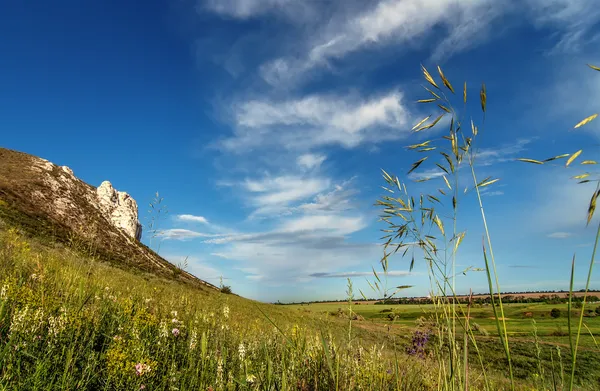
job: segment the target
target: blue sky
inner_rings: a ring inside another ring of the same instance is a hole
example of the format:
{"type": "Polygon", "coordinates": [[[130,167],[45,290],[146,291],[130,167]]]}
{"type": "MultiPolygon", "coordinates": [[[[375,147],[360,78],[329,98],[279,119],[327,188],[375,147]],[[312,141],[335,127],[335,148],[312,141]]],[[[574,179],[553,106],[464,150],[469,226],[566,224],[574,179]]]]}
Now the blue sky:
{"type": "MultiPolygon", "coordinates": [[[[404,147],[430,137],[439,137],[444,129],[436,127],[423,137],[410,132],[413,125],[430,113],[414,101],[425,98],[420,63],[433,71],[438,63],[456,87],[467,81],[469,97],[477,97],[482,80],[487,84],[488,110],[485,127],[478,141],[478,175],[502,178],[483,197],[502,284],[506,290],[566,289],[572,253],[578,253],[576,285],[582,287],[593,240],[593,228],[585,229],[585,215],[591,189],[569,180],[582,166],[564,169],[563,162],[541,167],[514,162],[517,157],[544,158],[585,148],[582,158],[594,159],[600,129],[598,121],[574,131],[573,124],[600,110],[600,75],[585,64],[600,64],[600,10],[589,1],[544,0],[502,1],[396,0],[364,1],[232,0],[183,0],[135,2],[58,0],[51,3],[5,2],[0,18],[0,122],[2,146],[31,153],[72,168],[77,176],[95,186],[107,179],[139,201],[141,222],[147,222],[147,205],[158,190],[171,213],[162,222],[161,254],[176,263],[188,256],[189,271],[215,284],[222,275],[237,294],[265,301],[343,298],[348,275],[367,296],[375,297],[365,280],[382,255],[376,199],[383,194],[380,168],[399,176],[416,195],[442,186],[441,178],[414,184],[410,180],[437,173],[429,161],[408,178],[406,173],[418,156],[404,147]]],[[[458,255],[459,268],[483,266],[481,243],[483,227],[477,206],[468,195],[461,207],[459,230],[468,232],[458,255]]],[[[409,259],[391,258],[389,285],[415,285],[405,295],[426,295],[430,285],[422,261],[409,273],[409,259]]],[[[486,290],[485,274],[473,272],[456,279],[459,292],[486,290]]],[[[476,122],[481,120],[475,99],[471,111],[476,122]]],[[[465,187],[469,177],[460,175],[465,187]]]]}

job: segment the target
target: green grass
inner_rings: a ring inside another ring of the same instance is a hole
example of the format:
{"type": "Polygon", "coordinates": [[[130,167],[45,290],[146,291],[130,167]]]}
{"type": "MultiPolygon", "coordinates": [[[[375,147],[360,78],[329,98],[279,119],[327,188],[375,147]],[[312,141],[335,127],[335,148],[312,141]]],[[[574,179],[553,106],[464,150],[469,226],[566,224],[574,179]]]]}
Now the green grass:
{"type": "MultiPolygon", "coordinates": [[[[159,390],[257,389],[264,390],[431,390],[440,389],[433,347],[427,344],[428,357],[408,356],[405,351],[416,328],[414,321],[389,329],[376,313],[387,306],[353,306],[354,310],[368,319],[353,322],[350,330],[348,319],[322,312],[337,309],[340,305],[279,306],[260,303],[235,296],[201,290],[182,283],[120,269],[108,264],[84,257],[66,248],[48,248],[11,230],[0,235],[0,389],[53,390],[77,389],[92,390],[136,389],[159,390]]],[[[490,383],[497,389],[506,389],[507,381],[501,374],[502,367],[498,366],[490,372],[490,383]]],[[[481,372],[474,368],[470,375],[473,389],[484,389],[481,372]]],[[[518,389],[530,389],[534,381],[530,376],[521,376],[518,389]]],[[[406,316],[418,317],[422,313],[418,309],[404,307],[406,316]]],[[[490,352],[499,348],[497,342],[488,340],[490,352]]]]}
{"type": "Polygon", "coordinates": [[[266,389],[373,389],[394,389],[421,390],[434,389],[435,375],[423,376],[430,364],[425,360],[417,360],[398,351],[398,367],[392,349],[393,339],[383,333],[359,328],[351,330],[352,341],[347,340],[347,321],[317,314],[299,314],[296,310],[254,302],[240,297],[201,290],[181,283],[150,276],[143,276],[83,257],[66,249],[48,249],[12,230],[0,233],[0,383],[3,389],[44,390],[84,389],[89,390],[139,389],[143,385],[147,390],[266,389]],[[397,367],[405,371],[401,379],[396,377],[397,367]]]}

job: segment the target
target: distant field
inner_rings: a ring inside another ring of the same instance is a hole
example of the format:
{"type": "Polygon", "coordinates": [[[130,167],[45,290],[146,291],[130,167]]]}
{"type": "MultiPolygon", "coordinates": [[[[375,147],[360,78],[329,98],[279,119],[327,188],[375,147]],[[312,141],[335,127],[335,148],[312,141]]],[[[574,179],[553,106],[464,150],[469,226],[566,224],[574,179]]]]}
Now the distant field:
{"type": "MultiPolygon", "coordinates": [[[[561,298],[568,298],[568,292],[523,292],[521,293],[504,293],[502,297],[508,297],[510,296],[515,297],[536,298],[536,299],[544,296],[548,297],[550,296],[557,295],[561,298]]],[[[355,303],[358,305],[374,304],[380,300],[369,300],[367,301],[356,301],[355,303]]],[[[473,299],[489,297],[489,294],[473,294],[472,297],[473,299]]],[[[330,301],[332,302],[311,303],[311,305],[318,304],[345,304],[344,302],[340,302],[330,301]]],[[[600,291],[589,291],[587,296],[595,296],[600,297],[600,291]]],[[[581,292],[573,292],[573,297],[583,297],[585,292],[581,292]]],[[[457,295],[457,299],[466,299],[470,296],[466,295],[457,295]]],[[[414,299],[425,299],[425,297],[414,297],[414,299]]]]}
{"type": "MultiPolygon", "coordinates": [[[[532,324],[535,319],[538,336],[544,342],[551,342],[568,345],[568,337],[564,336],[567,331],[567,304],[523,303],[511,303],[503,305],[509,334],[517,340],[531,340],[533,328],[532,324]],[[555,319],[550,316],[550,311],[554,308],[558,308],[561,312],[561,316],[555,319]]],[[[352,304],[352,311],[364,317],[364,321],[359,321],[355,323],[375,323],[389,325],[399,333],[403,333],[415,327],[415,321],[422,316],[426,318],[432,314],[434,305],[430,304],[375,305],[362,302],[358,305],[352,304]],[[391,319],[391,314],[398,316],[393,322],[391,319]]],[[[474,305],[470,311],[470,321],[476,323],[492,336],[497,334],[493,311],[491,305],[474,305]]],[[[293,309],[315,313],[335,313],[340,309],[348,313],[348,303],[313,303],[301,305],[293,305],[287,306],[293,309]]],[[[584,317],[584,323],[592,333],[593,337],[588,333],[581,336],[581,347],[597,348],[593,338],[600,339],[600,316],[595,317],[584,317]]],[[[600,303],[586,305],[586,309],[595,309],[600,303]]],[[[573,309],[575,313],[579,314],[578,309],[573,309]]],[[[579,319],[572,318],[574,322],[579,319]]]]}

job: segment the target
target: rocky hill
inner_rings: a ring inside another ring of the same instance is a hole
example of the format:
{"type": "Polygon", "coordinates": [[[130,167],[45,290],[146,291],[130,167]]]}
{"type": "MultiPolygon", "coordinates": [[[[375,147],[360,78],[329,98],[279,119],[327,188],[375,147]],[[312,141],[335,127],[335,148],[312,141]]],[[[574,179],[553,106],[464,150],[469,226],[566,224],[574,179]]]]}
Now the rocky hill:
{"type": "Polygon", "coordinates": [[[50,243],[59,242],[126,269],[134,269],[159,276],[217,290],[215,286],[179,269],[158,255],[139,241],[142,233],[142,227],[138,220],[138,209],[136,201],[129,194],[115,190],[109,181],[105,181],[97,189],[77,178],[71,169],[65,166],[58,166],[44,159],[8,149],[0,148],[0,227],[16,226],[28,234],[44,240],[50,243]]]}

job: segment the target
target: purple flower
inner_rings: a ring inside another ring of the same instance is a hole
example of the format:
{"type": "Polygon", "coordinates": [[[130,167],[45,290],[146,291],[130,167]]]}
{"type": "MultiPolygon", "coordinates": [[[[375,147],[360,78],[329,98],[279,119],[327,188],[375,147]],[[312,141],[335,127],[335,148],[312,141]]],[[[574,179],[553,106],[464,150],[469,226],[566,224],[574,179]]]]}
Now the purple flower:
{"type": "Polygon", "coordinates": [[[179,336],[180,332],[181,331],[177,328],[173,328],[172,330],[172,334],[176,337],[179,336]]]}
{"type": "Polygon", "coordinates": [[[428,341],[430,336],[429,331],[424,332],[416,331],[413,335],[411,343],[406,350],[408,355],[416,355],[424,359],[425,353],[425,347],[428,341]]]}

